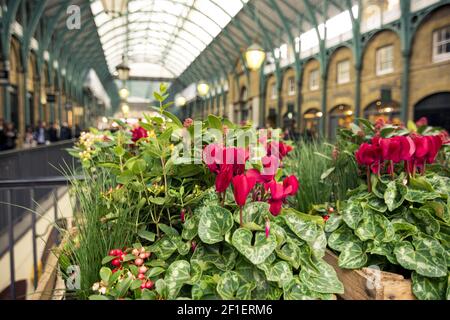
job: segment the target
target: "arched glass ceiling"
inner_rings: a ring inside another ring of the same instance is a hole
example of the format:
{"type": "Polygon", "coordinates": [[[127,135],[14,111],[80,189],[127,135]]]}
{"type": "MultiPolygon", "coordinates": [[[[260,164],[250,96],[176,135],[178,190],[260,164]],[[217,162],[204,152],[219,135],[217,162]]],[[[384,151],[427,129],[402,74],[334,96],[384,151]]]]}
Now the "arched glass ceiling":
{"type": "Polygon", "coordinates": [[[128,55],[132,76],[140,76],[160,78],[176,78],[191,64],[243,7],[248,0],[128,0],[128,26],[126,16],[112,17],[105,12],[101,0],[93,0],[91,7],[105,54],[109,69],[113,74],[117,65],[121,63],[122,55],[128,55]],[[125,53],[128,41],[128,53],[125,53]],[[141,67],[145,64],[149,65],[145,68],[141,67]]]}

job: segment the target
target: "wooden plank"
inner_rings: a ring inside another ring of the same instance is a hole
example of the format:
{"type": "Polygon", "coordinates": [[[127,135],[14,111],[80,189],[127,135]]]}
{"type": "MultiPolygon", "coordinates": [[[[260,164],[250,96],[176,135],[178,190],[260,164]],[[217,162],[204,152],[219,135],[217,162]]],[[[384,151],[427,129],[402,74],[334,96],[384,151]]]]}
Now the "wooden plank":
{"type": "Polygon", "coordinates": [[[412,291],[411,284],[411,280],[405,278],[401,275],[393,273],[381,271],[369,268],[364,268],[356,270],[343,269],[338,266],[338,257],[328,249],[324,258],[326,262],[333,266],[336,272],[338,277],[344,285],[345,292],[340,297],[346,300],[414,300],[416,299],[412,291]]]}
{"type": "Polygon", "coordinates": [[[54,253],[51,253],[48,258],[45,267],[43,274],[39,280],[37,288],[34,293],[30,296],[30,300],[51,300],[53,296],[54,291],[57,278],[58,264],[58,259],[54,253]]]}

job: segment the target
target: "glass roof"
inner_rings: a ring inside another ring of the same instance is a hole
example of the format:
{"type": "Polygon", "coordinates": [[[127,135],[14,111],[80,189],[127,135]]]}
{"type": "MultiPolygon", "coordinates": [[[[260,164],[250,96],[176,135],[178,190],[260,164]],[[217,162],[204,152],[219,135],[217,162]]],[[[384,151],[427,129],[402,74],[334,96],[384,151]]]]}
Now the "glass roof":
{"type": "Polygon", "coordinates": [[[105,54],[109,69],[113,74],[117,65],[121,63],[123,54],[128,56],[132,76],[163,78],[176,78],[193,62],[249,0],[128,0],[128,25],[126,16],[120,16],[114,17],[106,13],[101,0],[94,0],[90,6],[93,13],[105,54]],[[127,42],[128,38],[128,51],[126,54],[127,42]]]}

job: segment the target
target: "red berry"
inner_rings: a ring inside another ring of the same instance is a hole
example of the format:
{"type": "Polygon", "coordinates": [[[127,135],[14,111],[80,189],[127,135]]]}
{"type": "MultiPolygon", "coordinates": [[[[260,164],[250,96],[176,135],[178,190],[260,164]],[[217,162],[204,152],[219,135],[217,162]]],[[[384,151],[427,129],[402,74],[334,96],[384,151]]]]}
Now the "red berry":
{"type": "Polygon", "coordinates": [[[123,254],[122,250],[118,249],[116,251],[116,256],[120,256],[119,257],[123,255],[123,254]]]}
{"type": "Polygon", "coordinates": [[[143,264],[143,260],[141,258],[137,258],[136,260],[135,258],[135,263],[137,266],[141,266],[143,264]]]}
{"type": "Polygon", "coordinates": [[[132,252],[133,255],[138,256],[140,252],[138,249],[133,249],[132,252]]]}
{"type": "Polygon", "coordinates": [[[111,262],[113,266],[118,267],[121,265],[120,259],[118,258],[115,259],[111,261],[113,262],[111,262]]]}
{"type": "Polygon", "coordinates": [[[151,256],[151,252],[146,252],[145,254],[147,259],[148,258],[151,256]]]}
{"type": "Polygon", "coordinates": [[[141,284],[140,288],[143,289],[147,288],[146,287],[146,284],[144,283],[142,284],[141,284]]]}
{"type": "Polygon", "coordinates": [[[117,272],[119,269],[117,268],[113,269],[112,272],[113,274],[117,272]]]}
{"type": "Polygon", "coordinates": [[[333,213],[334,212],[334,208],[332,207],[331,206],[328,210],[329,213],[333,213]]]}
{"type": "Polygon", "coordinates": [[[109,252],[109,256],[115,256],[115,252],[117,251],[114,250],[110,250],[109,252]]]}
{"type": "Polygon", "coordinates": [[[325,222],[329,219],[329,215],[325,215],[323,218],[323,219],[325,222]]]}
{"type": "Polygon", "coordinates": [[[145,279],[145,275],[141,273],[139,274],[138,275],[138,279],[140,280],[144,280],[145,279]]]}
{"type": "Polygon", "coordinates": [[[148,283],[145,284],[145,288],[150,289],[152,289],[154,285],[154,283],[150,280],[146,282],[148,283]]]}
{"type": "Polygon", "coordinates": [[[146,253],[141,253],[139,256],[139,258],[143,259],[147,258],[146,253]]]}
{"type": "Polygon", "coordinates": [[[147,272],[148,268],[145,266],[141,266],[139,269],[139,273],[141,274],[145,274],[147,272]]]}

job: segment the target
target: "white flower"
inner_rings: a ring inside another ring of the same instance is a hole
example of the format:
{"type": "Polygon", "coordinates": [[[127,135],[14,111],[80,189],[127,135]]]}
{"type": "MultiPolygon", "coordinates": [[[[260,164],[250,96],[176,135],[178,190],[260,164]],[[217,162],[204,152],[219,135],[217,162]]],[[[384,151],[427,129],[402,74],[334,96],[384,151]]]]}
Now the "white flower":
{"type": "Polygon", "coordinates": [[[100,283],[96,282],[98,283],[94,283],[92,287],[93,292],[94,291],[98,291],[100,287],[100,283]]]}
{"type": "Polygon", "coordinates": [[[99,293],[104,294],[102,295],[106,294],[106,290],[107,288],[106,287],[102,287],[99,289],[99,293]]]}

